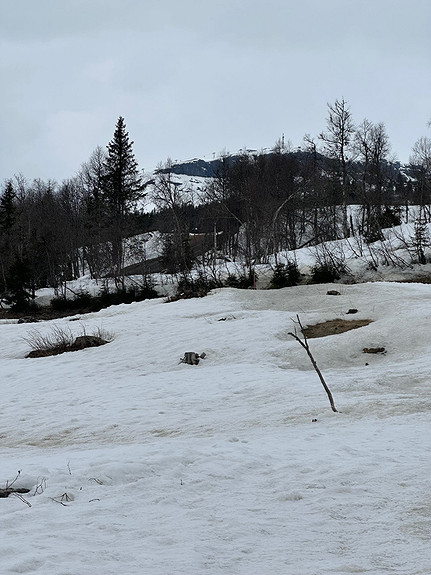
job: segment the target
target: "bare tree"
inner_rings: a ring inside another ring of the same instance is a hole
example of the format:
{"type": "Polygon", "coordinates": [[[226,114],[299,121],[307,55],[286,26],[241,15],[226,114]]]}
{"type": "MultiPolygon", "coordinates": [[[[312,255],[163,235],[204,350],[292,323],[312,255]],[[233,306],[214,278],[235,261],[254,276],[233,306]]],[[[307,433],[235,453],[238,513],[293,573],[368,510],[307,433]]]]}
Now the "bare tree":
{"type": "Polygon", "coordinates": [[[158,209],[165,212],[167,219],[165,223],[163,253],[164,262],[168,271],[173,273],[179,270],[186,273],[190,271],[192,262],[189,232],[186,221],[182,216],[182,209],[184,202],[183,188],[182,183],[175,179],[172,169],[172,160],[168,159],[165,163],[158,166],[156,175],[152,185],[151,198],[158,209]]]}
{"type": "Polygon", "coordinates": [[[361,230],[370,241],[381,239],[381,228],[386,226],[382,218],[384,205],[388,206],[388,192],[392,182],[388,181],[387,168],[387,160],[390,150],[389,140],[383,123],[374,124],[365,118],[356,131],[354,142],[354,147],[362,172],[361,176],[360,199],[363,207],[362,216],[361,230]]]}
{"type": "Polygon", "coordinates": [[[231,177],[234,160],[231,156],[225,154],[219,158],[218,165],[214,175],[206,189],[206,200],[210,208],[210,212],[214,222],[214,253],[216,253],[218,247],[222,248],[225,254],[235,261],[239,250],[239,232],[244,223],[242,204],[242,199],[231,177]],[[221,232],[221,237],[217,238],[218,232],[221,232]]]}
{"type": "MultiPolygon", "coordinates": [[[[411,167],[415,180],[414,186],[418,203],[424,207],[431,203],[431,137],[420,137],[414,145],[412,151],[410,158],[411,167]]],[[[424,218],[426,215],[426,210],[423,210],[424,214],[424,218]]],[[[430,218],[428,213],[428,222],[430,218]]]]}
{"type": "Polygon", "coordinates": [[[93,278],[100,278],[103,273],[107,271],[110,263],[108,250],[109,230],[109,220],[105,202],[103,197],[106,174],[105,164],[107,157],[107,153],[102,147],[98,146],[91,155],[88,161],[83,164],[76,178],[81,191],[82,201],[84,205],[84,240],[83,244],[84,256],[89,268],[90,273],[93,278]]]}
{"type": "Polygon", "coordinates": [[[332,104],[328,104],[328,113],[326,131],[321,133],[319,136],[323,143],[325,153],[336,162],[336,169],[335,178],[339,180],[341,196],[342,214],[342,222],[343,232],[346,237],[349,235],[349,228],[347,214],[347,206],[349,198],[349,191],[350,185],[348,169],[350,159],[348,155],[355,129],[352,117],[347,102],[343,99],[337,100],[332,104]]]}

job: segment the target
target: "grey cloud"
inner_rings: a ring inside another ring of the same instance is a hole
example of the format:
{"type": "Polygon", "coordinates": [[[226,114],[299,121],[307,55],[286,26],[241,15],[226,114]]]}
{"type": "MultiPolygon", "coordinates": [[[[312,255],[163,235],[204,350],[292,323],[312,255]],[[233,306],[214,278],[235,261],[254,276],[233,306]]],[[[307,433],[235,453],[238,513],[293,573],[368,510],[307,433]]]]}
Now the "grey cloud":
{"type": "Polygon", "coordinates": [[[343,96],[350,104],[353,116],[359,122],[364,118],[385,122],[395,151],[405,161],[415,139],[424,134],[431,115],[427,99],[431,89],[430,64],[431,39],[427,29],[431,14],[429,0],[363,0],[354,3],[343,0],[219,0],[215,2],[200,0],[21,0],[14,2],[0,0],[0,44],[2,87],[0,105],[3,115],[1,138],[0,180],[19,171],[35,176],[62,178],[71,176],[97,145],[107,145],[119,114],[125,117],[139,162],[148,168],[169,156],[177,159],[244,147],[271,146],[282,132],[298,146],[305,132],[318,133],[325,127],[326,103],[343,96]]]}

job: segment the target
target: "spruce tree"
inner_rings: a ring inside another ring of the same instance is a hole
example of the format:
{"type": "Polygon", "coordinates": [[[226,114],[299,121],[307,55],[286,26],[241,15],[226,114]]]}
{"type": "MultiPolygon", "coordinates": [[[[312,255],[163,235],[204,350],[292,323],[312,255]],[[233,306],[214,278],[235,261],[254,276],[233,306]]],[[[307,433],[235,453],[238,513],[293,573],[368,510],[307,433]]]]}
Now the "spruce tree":
{"type": "Polygon", "coordinates": [[[16,210],[15,203],[16,195],[13,187],[12,180],[7,180],[4,191],[0,199],[0,229],[5,235],[10,233],[16,218],[16,210]]]}
{"type": "Polygon", "coordinates": [[[114,216],[123,216],[129,213],[139,199],[141,198],[143,190],[143,181],[138,169],[138,165],[133,152],[133,146],[134,142],[130,141],[123,116],[119,117],[112,140],[107,145],[108,155],[105,162],[106,176],[105,198],[114,216]]]}
{"type": "Polygon", "coordinates": [[[124,257],[123,240],[127,235],[127,228],[128,218],[137,202],[143,195],[143,180],[138,169],[138,165],[133,152],[133,141],[130,141],[123,116],[118,118],[113,137],[107,147],[107,157],[105,163],[105,184],[103,192],[103,197],[110,222],[110,231],[112,250],[113,273],[116,280],[123,280],[116,286],[124,288],[124,278],[122,278],[122,270],[124,266],[124,257]]]}
{"type": "Polygon", "coordinates": [[[14,225],[16,218],[16,195],[13,186],[12,181],[8,180],[5,184],[4,190],[0,198],[0,291],[5,292],[8,288],[7,277],[9,273],[9,269],[13,260],[13,252],[16,247],[14,239],[14,225]]]}

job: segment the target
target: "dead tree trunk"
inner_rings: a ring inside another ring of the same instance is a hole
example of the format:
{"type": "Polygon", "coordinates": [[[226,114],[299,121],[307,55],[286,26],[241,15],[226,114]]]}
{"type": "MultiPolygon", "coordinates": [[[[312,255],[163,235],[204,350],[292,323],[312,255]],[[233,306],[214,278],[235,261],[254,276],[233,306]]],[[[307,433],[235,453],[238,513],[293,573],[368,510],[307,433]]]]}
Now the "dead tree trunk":
{"type": "Polygon", "coordinates": [[[310,350],[307,338],[304,332],[302,324],[298,315],[297,316],[297,320],[302,334],[304,339],[303,340],[295,333],[289,332],[289,334],[296,339],[299,343],[305,350],[324,388],[329,400],[331,408],[333,412],[338,412],[335,406],[332,394],[324,379],[322,374],[310,350]]]}

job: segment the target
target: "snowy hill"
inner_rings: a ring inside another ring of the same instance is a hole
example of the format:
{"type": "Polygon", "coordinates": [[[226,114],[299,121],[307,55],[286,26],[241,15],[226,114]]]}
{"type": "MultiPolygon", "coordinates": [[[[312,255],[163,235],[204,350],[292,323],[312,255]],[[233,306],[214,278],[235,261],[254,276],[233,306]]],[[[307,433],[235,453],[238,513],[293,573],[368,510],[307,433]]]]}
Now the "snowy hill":
{"type": "MultiPolygon", "coordinates": [[[[2,501],[1,573],[139,575],[223,575],[326,575],[360,573],[426,574],[429,570],[430,502],[429,417],[430,328],[429,305],[431,285],[375,283],[340,287],[341,296],[326,296],[328,285],[303,286],[274,291],[219,290],[202,299],[167,303],[157,300],[114,307],[82,317],[80,322],[57,320],[56,325],[75,332],[102,327],[116,336],[107,346],[47,358],[26,359],[29,325],[0,324],[0,366],[2,399],[0,488],[22,471],[15,485],[31,489],[22,499],[12,495],[2,501]],[[346,311],[357,307],[356,318],[373,320],[367,327],[308,341],[332,391],[339,413],[332,412],[322,387],[302,347],[288,334],[298,313],[304,325],[336,318],[351,319],[346,311]],[[207,356],[197,367],[178,363],[185,351],[206,352],[207,356]],[[386,354],[364,355],[363,347],[385,347],[386,354]]],[[[35,326],[44,334],[52,329],[51,321],[35,326]]]]}
{"type": "Polygon", "coordinates": [[[170,171],[175,174],[182,175],[186,175],[191,177],[208,178],[214,177],[222,161],[218,159],[210,160],[206,160],[198,158],[195,158],[190,160],[176,162],[171,166],[170,171]]]}

